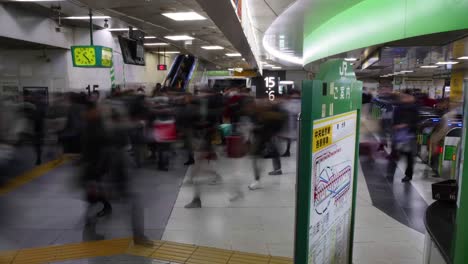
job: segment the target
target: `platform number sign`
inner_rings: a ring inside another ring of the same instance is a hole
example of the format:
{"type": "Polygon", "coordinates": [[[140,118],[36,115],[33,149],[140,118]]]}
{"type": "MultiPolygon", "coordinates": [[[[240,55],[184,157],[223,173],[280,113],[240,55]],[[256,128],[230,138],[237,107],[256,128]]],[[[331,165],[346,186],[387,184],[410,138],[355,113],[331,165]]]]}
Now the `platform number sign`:
{"type": "Polygon", "coordinates": [[[275,89],[278,83],[277,82],[277,78],[275,77],[267,77],[263,80],[265,81],[265,87],[268,89],[264,92],[266,92],[270,101],[274,101],[276,98],[276,94],[275,89]]]}

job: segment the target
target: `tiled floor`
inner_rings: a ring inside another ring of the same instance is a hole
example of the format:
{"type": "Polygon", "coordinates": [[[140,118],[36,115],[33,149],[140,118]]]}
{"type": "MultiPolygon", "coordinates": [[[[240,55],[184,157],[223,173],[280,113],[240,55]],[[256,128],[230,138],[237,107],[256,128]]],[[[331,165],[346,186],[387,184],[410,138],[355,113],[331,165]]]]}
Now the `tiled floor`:
{"type": "MultiPolygon", "coordinates": [[[[163,236],[164,240],[219,247],[229,249],[266,254],[293,257],[294,222],[294,210],[295,158],[289,158],[283,159],[283,170],[285,174],[281,176],[265,176],[263,180],[264,188],[256,191],[248,191],[247,187],[252,178],[249,158],[233,160],[221,159],[216,166],[224,177],[222,183],[214,186],[208,185],[208,180],[202,187],[202,209],[186,209],[182,207],[192,199],[192,188],[189,184],[182,187],[174,209],[163,236]],[[244,198],[235,202],[229,202],[229,192],[239,186],[244,192],[244,198]]],[[[422,258],[423,238],[422,234],[400,223],[372,205],[372,201],[361,169],[358,181],[358,188],[355,248],[355,263],[420,263],[422,258]]],[[[271,168],[271,160],[263,160],[264,167],[263,174],[266,175],[271,168]]]]}
{"type": "MultiPolygon", "coordinates": [[[[76,186],[76,180],[80,170],[70,162],[25,185],[5,195],[0,197],[0,206],[3,214],[0,220],[0,251],[42,246],[81,242],[88,239],[84,230],[84,214],[87,206],[82,193],[76,186]]],[[[157,171],[152,164],[143,169],[130,171],[131,177],[145,208],[145,232],[148,237],[156,240],[160,239],[171,212],[186,169],[182,165],[181,161],[177,160],[176,166],[169,172],[157,171]]],[[[106,219],[102,219],[97,226],[97,232],[107,239],[112,238],[128,237],[132,235],[130,225],[129,208],[122,203],[113,201],[113,217],[106,219]]]]}
{"type": "MultiPolygon", "coordinates": [[[[132,176],[144,202],[145,210],[145,229],[150,238],[176,242],[270,255],[292,257],[294,240],[296,158],[292,157],[282,159],[284,175],[278,176],[266,176],[262,178],[263,188],[255,191],[248,190],[247,186],[253,180],[251,158],[230,159],[222,157],[213,165],[223,177],[222,181],[215,185],[210,185],[211,176],[199,177],[201,184],[203,209],[185,209],[184,205],[191,201],[193,193],[193,186],[188,184],[181,185],[186,171],[177,160],[177,166],[168,173],[157,172],[152,166],[136,171],[132,171],[132,176]],[[241,189],[244,197],[230,202],[230,195],[241,189]]],[[[77,172],[75,167],[70,164],[59,168],[43,176],[0,198],[0,205],[10,204],[6,208],[10,220],[0,226],[0,251],[5,250],[79,242],[83,241],[83,215],[85,208],[80,192],[73,188],[73,179],[77,172]]],[[[361,168],[359,168],[354,256],[355,263],[422,263],[423,234],[394,219],[395,218],[376,207],[369,191],[373,185],[368,183],[361,168]]],[[[126,237],[130,236],[131,232],[125,207],[116,203],[113,217],[98,226],[98,230],[107,238],[126,237]]],[[[426,204],[431,204],[430,184],[433,180],[426,178],[422,165],[418,165],[417,173],[411,186],[426,204]]],[[[115,259],[106,259],[100,258],[67,263],[154,263],[149,260],[137,259],[129,259],[120,256],[115,259]]],[[[262,175],[266,175],[272,168],[271,160],[261,160],[263,167],[262,175]]]]}
{"type": "MultiPolygon", "coordinates": [[[[220,158],[214,166],[224,179],[217,185],[208,185],[209,178],[200,177],[201,184],[203,209],[184,209],[184,205],[191,201],[193,193],[193,185],[183,185],[163,236],[164,240],[195,244],[256,253],[284,256],[292,256],[292,249],[294,234],[294,226],[293,222],[295,211],[295,157],[283,159],[283,176],[265,176],[262,180],[263,188],[255,191],[249,191],[247,185],[253,180],[252,167],[252,162],[250,158],[233,159],[220,158]],[[237,190],[242,190],[244,197],[232,202],[228,199],[237,190]]],[[[264,176],[271,168],[271,160],[261,160],[264,170],[264,176]]]]}

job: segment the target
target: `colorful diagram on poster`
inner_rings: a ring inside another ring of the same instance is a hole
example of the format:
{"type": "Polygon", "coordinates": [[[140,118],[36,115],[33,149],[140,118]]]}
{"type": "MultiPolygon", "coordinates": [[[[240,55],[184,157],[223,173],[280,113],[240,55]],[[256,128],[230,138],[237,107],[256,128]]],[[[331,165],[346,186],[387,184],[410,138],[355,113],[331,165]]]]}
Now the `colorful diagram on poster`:
{"type": "Polygon", "coordinates": [[[311,199],[309,234],[309,264],[348,263],[349,246],[349,239],[351,220],[353,181],[355,158],[357,111],[314,121],[312,147],[312,174],[311,188],[312,192],[311,199]]]}

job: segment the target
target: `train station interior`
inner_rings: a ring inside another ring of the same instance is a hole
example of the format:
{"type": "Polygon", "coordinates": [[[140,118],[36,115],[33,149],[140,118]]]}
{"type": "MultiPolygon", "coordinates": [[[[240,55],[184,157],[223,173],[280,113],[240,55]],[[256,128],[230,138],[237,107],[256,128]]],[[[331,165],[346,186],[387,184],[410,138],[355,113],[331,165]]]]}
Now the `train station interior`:
{"type": "Polygon", "coordinates": [[[137,264],[142,263],[217,264],[468,264],[468,180],[462,180],[468,172],[464,157],[467,143],[468,85],[468,0],[455,0],[63,0],[0,0],[0,264],[137,264]]]}

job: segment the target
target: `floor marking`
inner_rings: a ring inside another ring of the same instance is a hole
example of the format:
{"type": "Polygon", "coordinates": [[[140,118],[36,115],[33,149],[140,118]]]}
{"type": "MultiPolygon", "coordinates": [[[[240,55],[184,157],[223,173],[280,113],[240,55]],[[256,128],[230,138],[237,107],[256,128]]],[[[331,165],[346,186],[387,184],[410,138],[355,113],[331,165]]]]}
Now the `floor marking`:
{"type": "Polygon", "coordinates": [[[24,185],[54,169],[62,165],[69,160],[70,160],[74,157],[70,155],[62,155],[56,159],[35,167],[19,176],[15,177],[4,184],[0,189],[0,196],[8,193],[24,185]]]}
{"type": "Polygon", "coordinates": [[[58,245],[39,248],[22,249],[15,251],[0,252],[0,264],[42,264],[72,260],[93,258],[104,256],[113,256],[125,254],[149,258],[157,260],[167,261],[184,264],[289,264],[293,264],[293,260],[288,258],[249,253],[192,245],[171,242],[159,241],[155,241],[152,247],[135,246],[130,238],[117,239],[79,243],[75,244],[58,245]]]}

